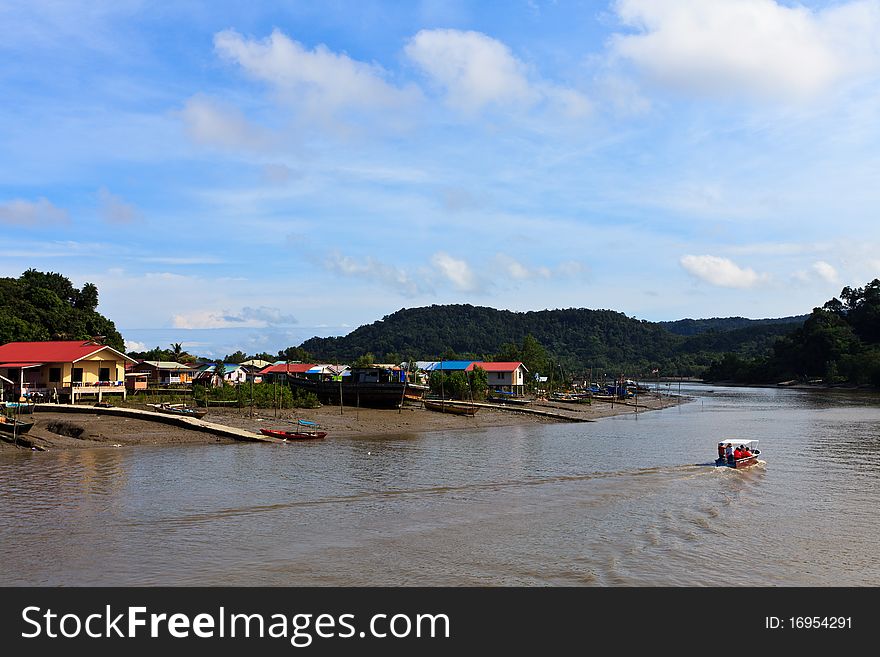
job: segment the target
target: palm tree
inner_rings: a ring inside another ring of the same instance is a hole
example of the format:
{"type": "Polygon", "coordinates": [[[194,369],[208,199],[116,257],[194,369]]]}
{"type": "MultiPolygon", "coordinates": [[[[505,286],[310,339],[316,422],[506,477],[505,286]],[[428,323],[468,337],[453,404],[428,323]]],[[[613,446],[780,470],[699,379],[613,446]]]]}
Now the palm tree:
{"type": "Polygon", "coordinates": [[[183,351],[181,343],[172,343],[171,345],[172,349],[172,353],[175,361],[179,362],[180,359],[184,352],[183,351]]]}

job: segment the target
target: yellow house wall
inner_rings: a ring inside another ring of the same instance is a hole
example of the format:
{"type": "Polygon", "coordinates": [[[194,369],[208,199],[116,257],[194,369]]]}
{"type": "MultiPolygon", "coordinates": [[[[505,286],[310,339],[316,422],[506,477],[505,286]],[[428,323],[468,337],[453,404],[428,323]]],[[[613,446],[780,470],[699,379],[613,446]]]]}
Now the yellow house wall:
{"type": "Polygon", "coordinates": [[[49,369],[61,367],[62,373],[61,384],[55,383],[61,387],[67,387],[71,385],[73,367],[82,368],[83,372],[82,382],[94,384],[99,381],[99,372],[102,367],[109,368],[109,381],[119,381],[124,380],[124,361],[96,357],[79,361],[74,364],[68,363],[50,363],[40,368],[40,382],[49,388],[54,384],[49,381],[49,369]]]}

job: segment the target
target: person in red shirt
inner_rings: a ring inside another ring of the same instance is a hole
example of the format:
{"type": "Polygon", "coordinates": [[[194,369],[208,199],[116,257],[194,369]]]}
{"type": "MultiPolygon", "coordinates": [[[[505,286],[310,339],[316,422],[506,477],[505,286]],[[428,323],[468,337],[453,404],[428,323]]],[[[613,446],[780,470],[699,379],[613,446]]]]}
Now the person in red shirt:
{"type": "Polygon", "coordinates": [[[737,447],[734,451],[734,459],[737,460],[743,458],[741,447],[737,447]]]}
{"type": "Polygon", "coordinates": [[[752,456],[751,452],[748,448],[744,446],[742,449],[742,458],[747,458],[752,456]]]}

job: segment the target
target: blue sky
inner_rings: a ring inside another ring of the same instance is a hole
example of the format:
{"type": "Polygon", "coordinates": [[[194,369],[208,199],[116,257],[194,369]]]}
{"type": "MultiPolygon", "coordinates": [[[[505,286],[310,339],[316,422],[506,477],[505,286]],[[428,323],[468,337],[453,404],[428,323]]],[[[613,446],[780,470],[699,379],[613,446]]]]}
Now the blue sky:
{"type": "Polygon", "coordinates": [[[0,7],[0,276],[16,276],[29,267],[66,274],[77,285],[93,281],[100,291],[100,311],[112,319],[134,349],[178,342],[203,355],[277,350],[316,335],[339,335],[404,307],[461,302],[517,310],[572,307],[607,308],[652,321],[719,316],[774,317],[808,312],[849,285],[861,285],[880,275],[880,231],[875,216],[880,198],[880,0],[795,3],[769,0],[675,0],[455,2],[82,2],[4,0],[0,7]]]}

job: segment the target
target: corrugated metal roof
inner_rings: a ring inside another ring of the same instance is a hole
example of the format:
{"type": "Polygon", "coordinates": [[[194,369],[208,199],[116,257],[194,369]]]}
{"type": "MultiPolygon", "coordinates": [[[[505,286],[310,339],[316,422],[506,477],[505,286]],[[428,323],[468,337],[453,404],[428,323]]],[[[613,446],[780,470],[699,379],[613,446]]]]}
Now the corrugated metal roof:
{"type": "Polygon", "coordinates": [[[58,362],[75,362],[104,350],[108,350],[115,355],[131,362],[137,361],[106,345],[98,345],[89,341],[46,341],[44,342],[13,342],[0,346],[0,361],[35,363],[58,362]]]}
{"type": "Polygon", "coordinates": [[[295,363],[281,363],[269,366],[260,370],[259,374],[278,373],[289,373],[293,374],[300,373],[304,373],[316,366],[315,364],[295,363]]]}
{"type": "Polygon", "coordinates": [[[144,361],[140,364],[146,364],[159,369],[193,369],[193,367],[188,365],[172,361],[144,361]]]}
{"type": "Polygon", "coordinates": [[[512,372],[521,366],[528,372],[527,368],[520,362],[476,362],[473,364],[488,372],[512,372]]]}
{"type": "Polygon", "coordinates": [[[436,363],[432,370],[455,371],[467,371],[474,362],[475,361],[441,361],[436,363]]]}

